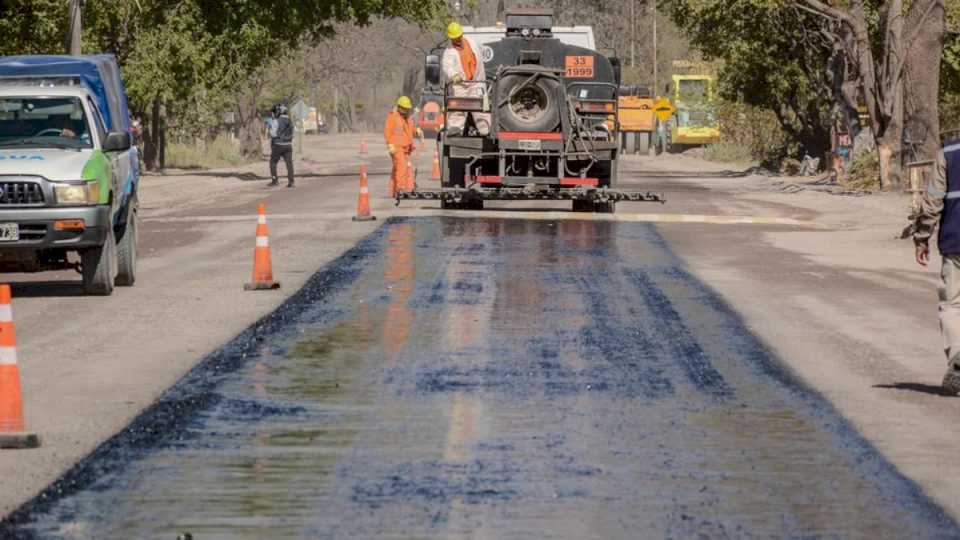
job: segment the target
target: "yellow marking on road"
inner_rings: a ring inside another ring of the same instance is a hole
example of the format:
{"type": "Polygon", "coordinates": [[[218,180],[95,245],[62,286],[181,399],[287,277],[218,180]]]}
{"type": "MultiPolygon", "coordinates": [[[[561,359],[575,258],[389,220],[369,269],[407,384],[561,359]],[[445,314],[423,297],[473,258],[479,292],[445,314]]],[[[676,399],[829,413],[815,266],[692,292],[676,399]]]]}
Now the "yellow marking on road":
{"type": "Polygon", "coordinates": [[[435,215],[457,217],[481,217],[491,219],[563,220],[574,220],[632,222],[706,224],[727,225],[773,225],[825,229],[830,227],[816,222],[791,218],[768,216],[706,215],[693,214],[639,213],[596,214],[588,213],[576,213],[564,211],[504,211],[492,210],[460,211],[424,210],[413,213],[403,213],[399,215],[435,215]]]}
{"type": "MultiPolygon", "coordinates": [[[[759,225],[796,227],[818,229],[829,229],[834,227],[812,221],[783,217],[765,216],[715,215],[656,213],[624,213],[608,214],[576,213],[568,211],[525,211],[490,209],[484,210],[460,210],[454,211],[437,209],[392,207],[388,209],[375,209],[374,213],[383,219],[390,217],[420,217],[429,216],[462,217],[493,219],[546,220],[565,220],[660,223],[730,225],[759,225]]],[[[145,222],[168,223],[215,223],[256,221],[256,214],[242,215],[220,215],[167,217],[161,216],[141,218],[145,222]]],[[[355,214],[351,211],[310,214],[272,214],[267,217],[273,221],[325,221],[341,219],[348,220],[355,214]]]]}

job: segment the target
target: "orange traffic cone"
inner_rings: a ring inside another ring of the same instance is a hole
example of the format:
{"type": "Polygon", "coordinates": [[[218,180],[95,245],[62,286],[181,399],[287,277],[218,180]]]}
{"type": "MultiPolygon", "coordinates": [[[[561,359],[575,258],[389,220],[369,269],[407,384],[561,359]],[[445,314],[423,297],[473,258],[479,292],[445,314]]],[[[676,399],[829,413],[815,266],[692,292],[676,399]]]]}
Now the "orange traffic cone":
{"type": "Polygon", "coordinates": [[[17,360],[15,328],[12,317],[11,298],[11,290],[9,285],[4,284],[0,286],[0,448],[11,449],[36,448],[41,444],[37,435],[25,432],[25,423],[23,413],[21,387],[17,360]]]}
{"type": "Polygon", "coordinates": [[[244,286],[244,290],[264,290],[277,289],[280,287],[280,283],[273,280],[271,257],[271,253],[268,236],[268,230],[265,212],[265,204],[261,203],[258,206],[258,223],[256,231],[256,242],[254,254],[254,263],[252,281],[244,286]]]}
{"type": "Polygon", "coordinates": [[[435,149],[435,154],[433,160],[431,176],[432,180],[440,181],[441,179],[440,162],[439,157],[439,153],[438,149],[435,149]]]}
{"type": "Polygon", "coordinates": [[[366,155],[368,152],[368,145],[367,141],[364,137],[361,141],[360,150],[360,155],[366,155]]]}
{"type": "Polygon", "coordinates": [[[369,198],[369,192],[367,176],[367,168],[365,164],[361,164],[360,173],[360,192],[358,202],[357,214],[353,217],[353,221],[369,221],[376,220],[376,217],[371,214],[369,198]]]}

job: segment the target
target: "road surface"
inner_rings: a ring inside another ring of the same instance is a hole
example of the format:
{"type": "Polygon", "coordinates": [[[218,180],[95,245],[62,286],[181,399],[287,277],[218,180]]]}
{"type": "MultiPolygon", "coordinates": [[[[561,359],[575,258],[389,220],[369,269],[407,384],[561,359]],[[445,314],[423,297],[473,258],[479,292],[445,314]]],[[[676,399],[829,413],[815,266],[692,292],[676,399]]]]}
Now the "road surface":
{"type": "MultiPolygon", "coordinates": [[[[386,269],[395,228],[412,223],[425,230],[448,218],[433,203],[394,205],[385,196],[385,149],[370,136],[371,189],[377,222],[355,224],[359,136],[308,138],[296,190],[266,189],[265,163],[221,171],[182,171],[144,179],[141,280],[109,298],[80,298],[76,273],[6,276],[13,282],[28,426],[45,440],[41,450],[0,453],[0,515],[11,515],[0,530],[87,537],[80,529],[127,538],[131,522],[96,518],[126,515],[145,531],[213,531],[231,524],[230,535],[319,534],[334,510],[368,516],[329,531],[388,536],[371,515],[397,520],[397,536],[501,535],[476,523],[512,524],[520,537],[538,521],[507,520],[520,499],[550,508],[549,496],[587,508],[577,516],[613,514],[597,507],[631,499],[639,511],[587,530],[563,517],[561,533],[615,535],[629,525],[651,528],[652,534],[745,536],[734,529],[799,534],[821,524],[822,501],[848,510],[854,524],[872,534],[952,537],[960,509],[960,463],[955,459],[960,403],[937,392],[943,368],[935,312],[936,270],[916,267],[909,243],[893,237],[903,226],[905,199],[892,195],[851,198],[798,187],[800,180],[759,177],[687,156],[631,157],[622,162],[621,179],[638,187],[666,191],[668,205],[621,204],[613,224],[566,212],[566,206],[519,203],[469,216],[495,230],[523,231],[520,254],[477,240],[447,253],[425,251],[426,240],[412,247],[410,262],[418,273],[470,273],[470,268],[441,266],[448,256],[491,265],[483,302],[456,302],[474,293],[477,280],[441,287],[439,308],[394,304],[392,320],[409,320],[409,329],[369,318],[377,343],[400,343],[381,334],[424,336],[389,354],[373,343],[320,339],[305,356],[348,349],[378,365],[345,358],[308,366],[292,386],[277,366],[286,364],[300,332],[321,335],[367,306],[368,318],[397,296],[386,269]],[[790,454],[760,444],[777,470],[759,469],[764,485],[740,484],[718,474],[737,463],[726,450],[764,439],[748,429],[791,431],[799,426],[815,437],[790,454]],[[270,293],[243,293],[242,284],[249,280],[256,204],[267,201],[275,271],[284,288],[270,293]],[[523,362],[521,336],[535,336],[558,319],[567,325],[544,364],[494,386],[496,376],[477,354],[523,362]],[[679,343],[696,344],[707,356],[704,362],[680,363],[659,340],[647,361],[663,369],[659,379],[615,363],[638,346],[642,333],[664,337],[663,327],[687,329],[679,343]],[[560,237],[575,242],[577,231],[600,242],[607,256],[576,249],[535,263],[542,276],[525,267],[560,237]],[[466,359],[476,372],[429,372],[458,339],[478,344],[466,359]],[[513,467],[503,500],[466,501],[499,481],[487,463],[513,467]],[[161,502],[137,509],[129,489],[140,476],[150,479],[161,502]],[[782,512],[763,516],[729,498],[730,489],[749,501],[757,492],[782,512]],[[541,303],[554,311],[483,312],[492,297],[518,305],[541,303]],[[615,281],[598,285],[569,280],[571,260],[615,281]],[[563,441],[517,443],[511,430],[538,428],[540,433],[569,434],[563,441]],[[310,281],[314,284],[278,313],[288,332],[257,322],[310,281]],[[450,382],[455,388],[427,393],[402,366],[419,366],[428,380],[450,382]],[[448,321],[470,328],[452,337],[441,319],[456,311],[499,324],[472,326],[469,317],[448,321]],[[795,415],[757,427],[743,411],[779,409],[795,415]],[[217,524],[189,512],[201,508],[228,514],[237,509],[212,504],[222,498],[244,509],[217,524]],[[303,462],[330,476],[325,483],[308,474],[309,496],[296,498],[303,462]],[[690,468],[706,494],[697,495],[671,475],[690,468]],[[736,424],[736,439],[712,438],[716,418],[736,424]],[[707,381],[723,381],[726,392],[695,391],[698,365],[707,381]],[[406,475],[445,480],[394,488],[387,481],[406,475]],[[591,448],[605,436],[621,454],[601,456],[591,448]],[[698,455],[667,456],[659,446],[705,449],[698,455]],[[311,308],[326,297],[341,307],[302,318],[311,308]],[[511,286],[503,273],[506,262],[530,287],[511,286]],[[637,389],[665,382],[670,390],[652,398],[637,389]],[[442,357],[432,362],[411,354],[430,345],[442,357]],[[610,312],[585,309],[590,298],[606,299],[610,312]],[[249,339],[257,331],[272,348],[267,355],[249,339]],[[425,529],[421,514],[432,509],[441,521],[425,529]],[[902,517],[903,529],[869,525],[875,514],[883,525],[902,517]],[[693,511],[650,518],[674,504],[693,511]],[[389,216],[412,220],[376,232],[389,216]],[[744,356],[735,344],[752,343],[760,352],[744,356]],[[201,367],[150,407],[199,362],[201,367]],[[385,495],[353,498],[352,488],[385,495]],[[512,461],[512,456],[541,455],[541,461],[512,461]],[[464,255],[475,244],[483,245],[484,256],[464,255]],[[261,486],[245,499],[238,487],[261,486]],[[356,287],[360,279],[374,280],[371,289],[356,287]],[[387,372],[384,358],[392,355],[396,368],[387,372]],[[597,369],[569,361],[577,355],[597,369]],[[805,473],[783,479],[794,466],[805,473]],[[332,481],[340,492],[321,491],[332,481]]],[[[839,536],[867,537],[829,516],[821,526],[839,536]]],[[[441,236],[455,242],[479,235],[471,229],[441,236]]]]}
{"type": "Polygon", "coordinates": [[[442,217],[393,220],[316,276],[277,314],[222,349],[170,391],[130,430],[61,482],[67,496],[29,506],[5,533],[46,538],[169,538],[186,531],[198,538],[654,538],[727,537],[960,538],[958,526],[864,441],[822,398],[802,387],[744,327],[739,317],[703,283],[690,275],[651,224],[442,217]]]}

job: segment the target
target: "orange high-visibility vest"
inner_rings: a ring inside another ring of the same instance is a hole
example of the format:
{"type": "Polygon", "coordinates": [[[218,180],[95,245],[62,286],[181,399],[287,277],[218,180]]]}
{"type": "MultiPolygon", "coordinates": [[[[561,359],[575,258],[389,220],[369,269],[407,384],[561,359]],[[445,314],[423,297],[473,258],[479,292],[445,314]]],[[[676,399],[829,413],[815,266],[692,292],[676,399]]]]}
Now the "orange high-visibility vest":
{"type": "Polygon", "coordinates": [[[473,81],[476,75],[477,69],[477,58],[467,40],[463,38],[461,47],[455,47],[458,51],[463,68],[464,74],[464,80],[469,81],[473,81]]]}
{"type": "Polygon", "coordinates": [[[384,135],[386,143],[394,145],[399,150],[403,150],[412,146],[414,137],[414,130],[411,117],[405,118],[395,110],[388,114],[384,129],[384,135]]]}

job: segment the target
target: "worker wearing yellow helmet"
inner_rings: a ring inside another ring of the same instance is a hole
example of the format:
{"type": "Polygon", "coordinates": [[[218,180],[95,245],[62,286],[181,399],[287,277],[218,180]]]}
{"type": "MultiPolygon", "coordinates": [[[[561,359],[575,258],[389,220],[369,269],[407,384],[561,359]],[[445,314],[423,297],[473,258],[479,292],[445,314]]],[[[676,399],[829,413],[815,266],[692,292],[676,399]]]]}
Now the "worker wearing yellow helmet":
{"type": "Polygon", "coordinates": [[[413,105],[411,99],[407,96],[400,96],[396,101],[396,107],[388,114],[384,130],[384,136],[393,164],[389,187],[389,196],[394,197],[397,191],[412,191],[414,187],[414,181],[410,164],[410,156],[414,149],[414,135],[422,137],[422,130],[413,126],[412,117],[413,105]]]}
{"type": "MultiPolygon", "coordinates": [[[[461,25],[454,21],[448,25],[446,34],[451,43],[443,53],[441,65],[445,81],[449,86],[450,94],[454,97],[482,97],[486,91],[485,82],[486,78],[482,56],[482,49],[471,39],[465,35],[461,25]]],[[[462,135],[467,127],[467,115],[463,112],[450,112],[447,116],[447,131],[449,135],[462,135]]],[[[490,113],[470,113],[474,126],[480,135],[488,135],[491,122],[490,113]]]]}

